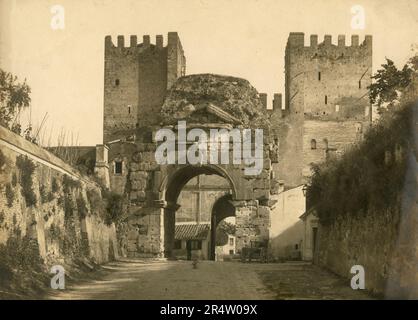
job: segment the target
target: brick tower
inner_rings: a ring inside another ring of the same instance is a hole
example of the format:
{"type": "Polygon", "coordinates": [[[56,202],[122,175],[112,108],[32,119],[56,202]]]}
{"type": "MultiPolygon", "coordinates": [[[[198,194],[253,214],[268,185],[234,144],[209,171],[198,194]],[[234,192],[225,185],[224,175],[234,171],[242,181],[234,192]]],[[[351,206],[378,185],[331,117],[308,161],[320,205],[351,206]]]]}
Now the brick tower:
{"type": "Polygon", "coordinates": [[[318,44],[318,35],[310,35],[310,46],[304,46],[304,33],[290,33],[285,51],[285,109],[272,110],[276,114],[275,133],[280,142],[279,151],[280,160],[277,169],[277,174],[284,182],[286,187],[293,187],[303,184],[311,174],[311,164],[323,161],[328,157],[337,156],[345,151],[355,142],[362,138],[363,134],[371,122],[371,106],[369,102],[367,87],[371,84],[372,68],[372,36],[366,36],[364,41],[359,45],[359,36],[353,35],[349,47],[345,43],[345,35],[339,35],[337,44],[333,44],[331,36],[326,35],[323,42],[318,44]]]}
{"type": "Polygon", "coordinates": [[[163,46],[163,36],[157,35],[155,44],[151,44],[149,35],[143,36],[143,43],[137,44],[137,36],[130,36],[130,45],[125,47],[125,40],[123,36],[117,36],[117,46],[114,45],[110,36],[106,36],[105,41],[104,93],[104,118],[103,137],[104,143],[126,135],[126,131],[136,128],[156,124],[160,110],[167,92],[175,81],[185,74],[186,61],[179,37],[176,32],[168,32],[167,46],[163,46]]]}

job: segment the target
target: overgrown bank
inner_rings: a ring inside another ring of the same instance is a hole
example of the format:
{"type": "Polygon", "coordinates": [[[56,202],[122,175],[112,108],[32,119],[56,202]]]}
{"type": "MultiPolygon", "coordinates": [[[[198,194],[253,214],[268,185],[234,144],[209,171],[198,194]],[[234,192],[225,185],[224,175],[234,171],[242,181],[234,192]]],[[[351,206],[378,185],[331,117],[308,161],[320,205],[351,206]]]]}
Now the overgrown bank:
{"type": "Polygon", "coordinates": [[[384,113],[376,124],[369,130],[361,144],[355,146],[341,157],[313,167],[314,172],[308,191],[308,203],[314,207],[320,222],[318,233],[318,244],[315,256],[316,262],[343,276],[352,277],[350,270],[353,265],[361,265],[365,268],[366,288],[385,297],[418,297],[418,282],[416,276],[418,261],[418,254],[415,249],[418,244],[418,210],[417,206],[418,196],[417,180],[418,174],[418,141],[416,131],[416,125],[418,118],[418,105],[415,99],[404,99],[401,103],[384,113]]]}
{"type": "Polygon", "coordinates": [[[72,170],[69,166],[45,151],[11,132],[0,127],[2,144],[0,156],[0,296],[14,298],[38,297],[41,292],[50,288],[51,273],[50,268],[55,265],[64,265],[68,279],[73,279],[85,271],[93,270],[100,264],[116,258],[118,254],[116,232],[114,223],[121,214],[122,199],[118,196],[103,190],[94,182],[72,170]],[[11,140],[16,148],[8,147],[7,141],[11,140]],[[26,151],[32,156],[26,156],[26,151]]]}

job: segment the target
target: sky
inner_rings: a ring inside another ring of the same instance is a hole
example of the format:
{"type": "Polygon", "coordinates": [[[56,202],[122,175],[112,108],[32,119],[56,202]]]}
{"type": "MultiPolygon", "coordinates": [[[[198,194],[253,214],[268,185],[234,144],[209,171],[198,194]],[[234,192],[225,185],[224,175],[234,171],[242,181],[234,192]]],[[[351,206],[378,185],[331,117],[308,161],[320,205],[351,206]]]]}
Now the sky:
{"type": "Polygon", "coordinates": [[[304,32],[306,45],[310,34],[318,34],[320,43],[326,33],[332,35],[333,43],[337,43],[337,34],[345,34],[347,45],[352,34],[358,34],[362,43],[365,34],[373,34],[373,64],[374,72],[384,62],[385,57],[391,58],[398,66],[402,66],[412,54],[411,46],[418,43],[418,0],[367,0],[361,1],[331,0],[159,0],[0,0],[0,67],[27,81],[32,90],[31,110],[22,116],[22,122],[31,120],[36,128],[47,114],[43,129],[44,141],[51,139],[53,145],[59,133],[64,131],[78,138],[78,145],[94,145],[102,142],[103,110],[104,37],[111,34],[115,44],[117,35],[124,35],[127,43],[130,35],[138,35],[138,42],[144,34],[149,34],[153,44],[158,33],[164,36],[165,46],[168,31],[178,31],[187,59],[186,74],[213,73],[236,76],[248,79],[259,92],[266,92],[270,102],[274,93],[284,93],[284,51],[289,32],[304,32]],[[55,14],[50,9],[55,5],[60,5],[64,10],[64,29],[55,29],[50,26],[55,14]],[[364,29],[352,29],[353,5],[360,5],[364,10],[364,29]]]}

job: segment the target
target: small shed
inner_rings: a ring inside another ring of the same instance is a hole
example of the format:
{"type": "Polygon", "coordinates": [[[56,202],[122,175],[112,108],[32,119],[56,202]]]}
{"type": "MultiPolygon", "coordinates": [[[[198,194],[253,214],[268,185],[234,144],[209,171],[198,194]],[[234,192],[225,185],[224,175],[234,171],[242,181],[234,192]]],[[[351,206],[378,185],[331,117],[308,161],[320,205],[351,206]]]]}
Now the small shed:
{"type": "Polygon", "coordinates": [[[209,258],[210,238],[210,230],[211,226],[207,223],[176,223],[175,228],[175,241],[173,251],[175,257],[179,259],[185,259],[190,260],[196,257],[203,260],[207,260],[209,258]]]}

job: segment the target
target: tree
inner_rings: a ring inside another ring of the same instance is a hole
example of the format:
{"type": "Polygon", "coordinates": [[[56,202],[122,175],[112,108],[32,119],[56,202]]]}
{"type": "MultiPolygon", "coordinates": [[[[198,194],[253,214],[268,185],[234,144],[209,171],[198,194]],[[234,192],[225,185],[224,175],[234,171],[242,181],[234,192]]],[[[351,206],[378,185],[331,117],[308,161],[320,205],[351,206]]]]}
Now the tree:
{"type": "Polygon", "coordinates": [[[398,70],[393,61],[386,58],[386,63],[382,64],[382,68],[378,70],[376,74],[371,78],[375,80],[368,88],[369,90],[369,99],[372,104],[377,104],[380,112],[382,111],[382,108],[390,106],[397,102],[401,96],[403,91],[411,82],[413,73],[418,71],[418,56],[413,56],[401,70],[398,70]]]}
{"type": "Polygon", "coordinates": [[[24,79],[23,83],[18,82],[17,77],[8,72],[0,69],[0,125],[4,126],[16,133],[21,134],[21,127],[18,121],[19,114],[23,108],[29,107],[31,101],[30,96],[31,90],[24,79]]]}
{"type": "Polygon", "coordinates": [[[218,226],[216,230],[216,245],[218,246],[222,246],[227,244],[228,242],[228,235],[235,235],[235,225],[232,224],[225,221],[221,221],[218,226]]]}

